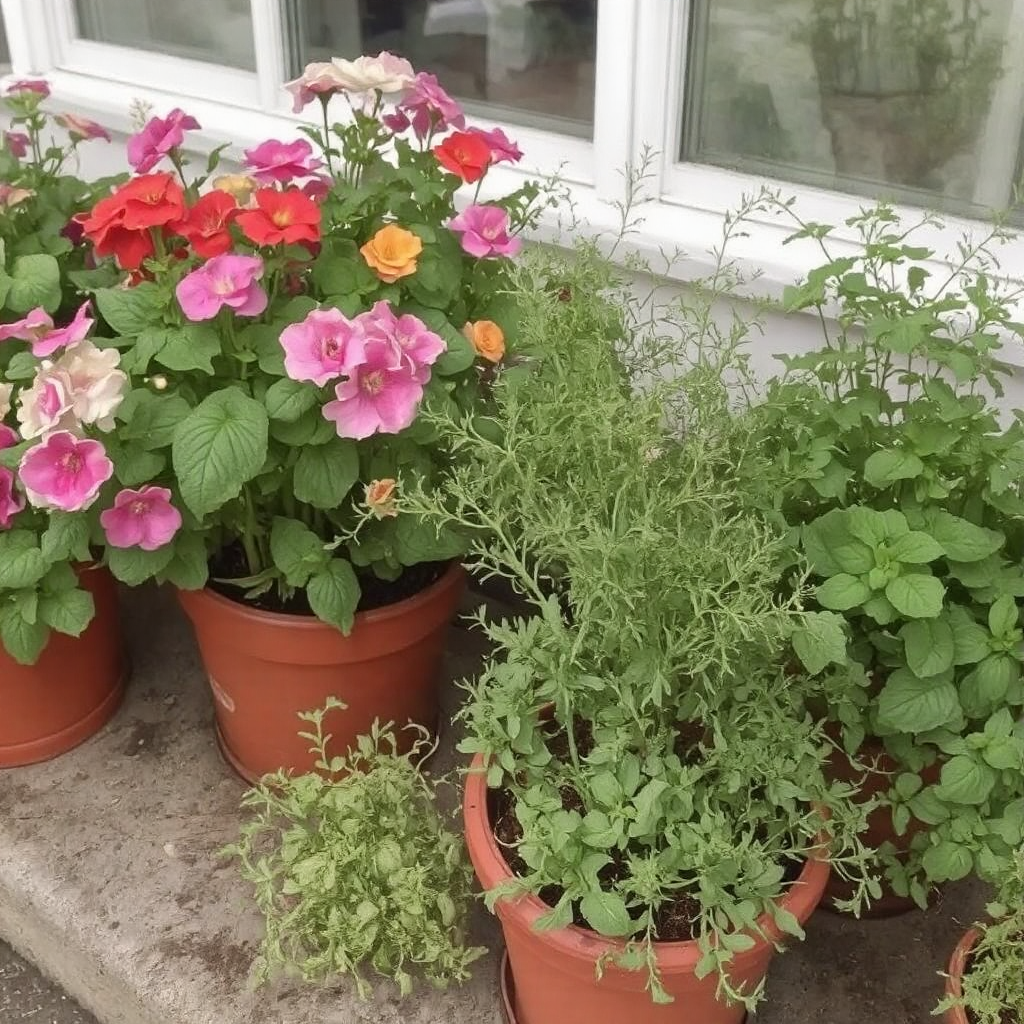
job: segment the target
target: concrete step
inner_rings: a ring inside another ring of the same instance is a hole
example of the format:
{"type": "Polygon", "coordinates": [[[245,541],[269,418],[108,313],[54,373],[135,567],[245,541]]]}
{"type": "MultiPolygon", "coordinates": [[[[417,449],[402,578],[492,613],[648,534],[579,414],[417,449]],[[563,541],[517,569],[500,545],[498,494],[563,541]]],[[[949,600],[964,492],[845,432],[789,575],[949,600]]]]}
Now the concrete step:
{"type": "Polygon", "coordinates": [[[41,975],[39,971],[20,957],[6,943],[0,943],[0,1020],[14,1024],[96,1024],[95,1018],[85,1011],[57,986],[41,975]]]}
{"type": "MultiPolygon", "coordinates": [[[[237,836],[242,783],[224,766],[213,739],[211,702],[187,625],[170,595],[143,589],[124,604],[135,670],[126,703],[112,723],[96,738],[65,757],[43,766],[0,772],[0,935],[106,1024],[497,1024],[496,973],[501,939],[492,919],[479,907],[473,916],[473,940],[492,949],[466,986],[443,993],[424,987],[404,1003],[392,987],[382,984],[372,1002],[360,1002],[348,984],[316,989],[285,981],[254,993],[246,983],[262,924],[233,865],[217,859],[214,852],[237,836]]],[[[956,940],[980,909],[984,896],[976,885],[951,886],[934,910],[885,921],[853,922],[820,911],[811,921],[808,940],[775,961],[758,1024],[858,1024],[868,1018],[896,1024],[923,1024],[940,994],[942,969],[956,940]]],[[[450,681],[474,672],[484,649],[477,635],[453,627],[445,671],[450,681]]],[[[437,757],[438,771],[457,763],[449,729],[437,757]]],[[[448,684],[444,697],[449,711],[457,704],[460,692],[448,684]]],[[[8,1014],[0,1024],[21,1024],[8,1014]]]]}

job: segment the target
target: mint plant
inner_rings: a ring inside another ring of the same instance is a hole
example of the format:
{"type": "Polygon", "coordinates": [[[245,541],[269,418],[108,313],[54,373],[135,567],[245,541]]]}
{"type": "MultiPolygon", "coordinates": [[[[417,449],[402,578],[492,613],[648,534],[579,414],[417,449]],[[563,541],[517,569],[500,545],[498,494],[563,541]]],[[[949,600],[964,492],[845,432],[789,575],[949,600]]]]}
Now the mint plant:
{"type": "Polygon", "coordinates": [[[346,706],[331,699],[324,708],[300,715],[311,731],[299,733],[310,741],[320,772],[295,777],[283,771],[267,777],[243,796],[242,806],[249,814],[238,843],[223,852],[239,860],[243,877],[251,884],[267,929],[253,975],[260,983],[280,970],[296,973],[308,982],[350,976],[363,999],[373,991],[367,974],[393,979],[403,996],[412,992],[416,973],[438,987],[469,977],[469,965],[485,951],[465,944],[463,923],[471,880],[460,837],[448,829],[435,804],[438,782],[429,780],[419,768],[431,745],[422,737],[408,754],[398,755],[392,727],[376,725],[347,756],[327,757],[323,720],[328,711],[346,706]]]}

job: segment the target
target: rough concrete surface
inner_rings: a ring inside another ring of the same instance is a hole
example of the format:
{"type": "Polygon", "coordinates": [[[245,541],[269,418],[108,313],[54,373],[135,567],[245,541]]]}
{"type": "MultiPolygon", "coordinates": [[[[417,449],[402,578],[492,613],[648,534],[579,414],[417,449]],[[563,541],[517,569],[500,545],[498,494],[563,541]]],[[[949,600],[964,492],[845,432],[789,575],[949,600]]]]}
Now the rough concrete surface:
{"type": "MultiPolygon", "coordinates": [[[[346,985],[317,990],[286,983],[255,993],[245,984],[262,926],[234,866],[217,859],[214,852],[236,837],[243,784],[226,768],[217,751],[207,690],[187,624],[168,593],[134,592],[125,616],[135,670],[124,708],[99,736],[54,763],[0,773],[0,935],[107,1024],[497,1024],[495,981],[500,936],[491,919],[479,908],[473,920],[473,940],[491,947],[468,986],[443,994],[425,988],[404,1004],[389,987],[381,987],[372,1002],[361,1003],[346,985]]],[[[942,988],[939,976],[959,935],[979,910],[983,896],[974,886],[953,886],[934,910],[885,921],[854,922],[819,912],[810,924],[808,941],[776,960],[757,1024],[857,1024],[866,1019],[895,1024],[925,1024],[942,988]]],[[[465,630],[453,629],[446,670],[453,680],[473,671],[481,655],[481,643],[465,630]]],[[[440,771],[454,763],[450,731],[436,760],[440,771]]],[[[454,686],[446,688],[449,708],[459,700],[454,686]]],[[[20,1024],[18,1018],[0,1014],[1,1024],[20,1024]]],[[[0,973],[0,1011],[4,1005],[4,979],[0,973]]]]}
{"type": "Polygon", "coordinates": [[[95,1019],[75,1003],[59,988],[42,976],[39,971],[16,954],[5,943],[0,943],[0,1020],[7,1024],[96,1024],[95,1019]]]}

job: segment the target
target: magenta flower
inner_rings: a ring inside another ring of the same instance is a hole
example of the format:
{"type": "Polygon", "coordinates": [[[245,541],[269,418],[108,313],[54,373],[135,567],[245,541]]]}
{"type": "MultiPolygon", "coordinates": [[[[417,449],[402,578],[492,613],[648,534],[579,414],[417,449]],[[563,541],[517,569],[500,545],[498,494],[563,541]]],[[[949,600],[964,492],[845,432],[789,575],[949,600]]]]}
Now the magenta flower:
{"type": "Polygon", "coordinates": [[[169,543],[183,524],[181,513],[170,503],[171,493],[169,489],[151,485],[145,485],[138,489],[122,489],[115,497],[113,507],[102,512],[99,518],[108,542],[112,547],[125,548],[138,547],[147,551],[153,551],[169,543]]]}
{"type": "Polygon", "coordinates": [[[0,341],[15,339],[29,341],[35,344],[45,337],[54,327],[53,320],[42,307],[35,307],[23,319],[11,323],[0,325],[0,341]]]}
{"type": "Polygon", "coordinates": [[[432,131],[443,131],[449,128],[464,129],[465,117],[461,107],[440,85],[435,75],[421,71],[416,76],[408,94],[392,113],[382,119],[384,124],[394,132],[402,132],[411,126],[418,139],[426,138],[432,131]]]}
{"type": "Polygon", "coordinates": [[[62,347],[75,345],[86,337],[95,321],[88,316],[90,309],[90,301],[88,300],[80,306],[71,322],[64,327],[50,331],[32,343],[32,354],[38,358],[48,357],[62,347]]]}
{"type": "Polygon", "coordinates": [[[138,174],[146,174],[174,149],[181,146],[184,140],[184,131],[201,127],[194,117],[184,113],[181,109],[175,108],[164,118],[154,117],[149,120],[142,130],[130,138],[127,145],[128,161],[138,174]]]}
{"type": "Polygon", "coordinates": [[[430,379],[430,366],[448,349],[445,341],[437,334],[429,330],[423,322],[411,314],[396,316],[387,301],[376,302],[371,310],[360,315],[356,320],[364,329],[367,341],[377,341],[392,345],[401,362],[405,362],[412,368],[419,383],[424,384],[430,379]]]}
{"type": "Polygon", "coordinates": [[[109,142],[111,138],[107,129],[95,121],[69,113],[56,116],[55,121],[67,130],[73,140],[102,139],[109,142]]]}
{"type": "Polygon", "coordinates": [[[14,516],[25,508],[25,498],[16,492],[14,488],[16,477],[14,471],[6,467],[0,467],[0,528],[5,529],[10,528],[14,516]]]}
{"type": "Polygon", "coordinates": [[[449,221],[448,227],[454,232],[461,234],[462,249],[469,254],[479,258],[491,256],[514,256],[520,251],[522,243],[519,239],[508,234],[509,220],[507,212],[500,207],[474,204],[449,221]]]}
{"type": "Polygon", "coordinates": [[[30,143],[29,137],[26,133],[14,131],[5,131],[3,134],[8,150],[17,158],[22,158],[26,156],[30,143]]]}
{"type": "Polygon", "coordinates": [[[286,183],[295,178],[307,177],[315,173],[324,164],[321,160],[313,158],[311,144],[302,138],[286,144],[276,140],[268,140],[253,148],[245,151],[245,165],[257,182],[264,185],[276,182],[286,183]]]}
{"type": "Polygon", "coordinates": [[[61,431],[53,434],[24,454],[19,465],[19,475],[29,503],[38,508],[48,508],[71,512],[87,509],[96,499],[101,487],[113,474],[113,465],[100,442],[89,439],[79,439],[69,432],[61,431]]]}
{"type": "Polygon", "coordinates": [[[241,316],[257,316],[265,310],[268,302],[267,294],[258,283],[265,269],[260,257],[225,254],[214,257],[182,279],[176,287],[176,294],[184,314],[193,322],[212,319],[226,305],[241,316]]]}
{"type": "Polygon", "coordinates": [[[301,188],[302,193],[314,202],[318,203],[323,201],[330,192],[333,185],[333,180],[328,177],[320,175],[314,175],[301,188]]]}
{"type": "Polygon", "coordinates": [[[42,79],[20,79],[9,84],[6,90],[6,95],[11,96],[23,93],[34,93],[44,98],[50,96],[50,88],[47,82],[42,79]]]}
{"type": "Polygon", "coordinates": [[[409,426],[415,418],[424,389],[412,366],[407,360],[397,359],[394,345],[376,339],[365,345],[365,361],[353,369],[349,378],[335,386],[336,400],[326,403],[323,408],[323,417],[334,422],[338,437],[361,439],[376,433],[396,433],[409,426]]]}
{"type": "Polygon", "coordinates": [[[477,135],[487,143],[491,150],[491,165],[506,162],[516,163],[522,158],[523,154],[516,143],[508,138],[501,128],[495,128],[489,131],[474,127],[468,129],[470,133],[477,135]]]}
{"type": "Polygon", "coordinates": [[[19,437],[16,431],[12,428],[0,422],[0,450],[12,447],[19,442],[19,437]]]}
{"type": "Polygon", "coordinates": [[[331,380],[351,373],[365,358],[363,333],[358,322],[349,321],[338,309],[318,309],[310,312],[304,321],[287,326],[281,333],[280,342],[286,353],[284,363],[288,377],[297,381],[310,381],[320,387],[331,380]]]}

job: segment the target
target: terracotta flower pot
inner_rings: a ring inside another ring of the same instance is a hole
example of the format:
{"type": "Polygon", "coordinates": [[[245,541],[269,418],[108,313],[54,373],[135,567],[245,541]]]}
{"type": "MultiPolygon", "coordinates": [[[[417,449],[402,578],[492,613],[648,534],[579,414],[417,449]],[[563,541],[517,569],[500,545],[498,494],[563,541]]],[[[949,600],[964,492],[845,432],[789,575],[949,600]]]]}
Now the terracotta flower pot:
{"type": "MultiPolygon", "coordinates": [[[[628,971],[608,962],[599,981],[594,969],[600,957],[623,948],[622,944],[575,925],[551,931],[535,931],[532,924],[549,909],[536,895],[499,899],[495,908],[503,929],[513,981],[507,986],[512,1024],[740,1024],[746,1014],[742,1004],[726,1005],[716,999],[717,974],[698,980],[694,973],[700,954],[696,941],[658,943],[657,956],[662,982],[675,1001],[664,1005],[654,1004],[645,988],[646,971],[628,971]]],[[[467,777],[463,810],[468,850],[481,887],[488,891],[513,876],[492,833],[487,807],[487,786],[479,755],[467,777]]],[[[810,859],[781,902],[802,924],[808,919],[823,895],[829,871],[825,854],[810,859]]],[[[729,971],[733,983],[753,987],[765,976],[775,951],[773,941],[786,941],[769,917],[759,919],[769,941],[755,935],[755,947],[735,955],[729,971]]]]}
{"type": "Polygon", "coordinates": [[[96,610],[94,618],[79,638],[52,631],[48,644],[34,665],[19,665],[0,647],[0,767],[15,767],[51,759],[74,748],[100,730],[115,713],[123,697],[126,672],[122,653],[115,582],[105,568],[84,568],[79,570],[80,584],[93,595],[96,610]]]}
{"type": "MultiPolygon", "coordinates": [[[[979,929],[972,928],[963,937],[954,950],[950,961],[946,983],[946,995],[955,998],[960,998],[962,994],[962,982],[972,951],[981,936],[979,929]]],[[[969,1019],[965,1008],[954,1006],[944,1012],[943,1019],[946,1024],[969,1024],[969,1019]]]]}
{"type": "Polygon", "coordinates": [[[340,698],[349,708],[328,714],[324,731],[334,735],[329,750],[343,754],[376,720],[395,722],[398,738],[408,750],[415,737],[400,728],[410,721],[435,729],[438,718],[438,675],[447,632],[464,589],[464,572],[454,563],[437,582],[415,596],[394,604],[357,615],[354,628],[348,637],[313,617],[265,612],[207,590],[178,592],[179,600],[192,622],[214,698],[218,739],[229,764],[248,782],[281,768],[301,773],[313,770],[315,759],[298,733],[304,727],[297,714],[323,707],[328,697],[340,698]]]}
{"type": "MultiPolygon", "coordinates": [[[[874,765],[876,770],[866,772],[853,766],[842,750],[835,749],[826,767],[826,773],[830,779],[846,782],[856,782],[861,786],[860,799],[865,801],[892,788],[894,775],[903,770],[887,752],[881,742],[868,738],[862,745],[857,758],[863,765],[874,765]]],[[[901,854],[906,854],[915,835],[927,829],[927,825],[912,818],[904,835],[897,835],[893,826],[891,808],[879,807],[868,816],[868,828],[861,838],[870,849],[877,849],[888,841],[901,854]]],[[[870,907],[861,912],[861,917],[880,918],[894,916],[917,909],[917,904],[909,897],[898,895],[882,883],[882,897],[873,901],[870,907]]],[[[827,886],[825,907],[832,909],[833,900],[850,898],[851,886],[833,873],[827,886]]],[[[924,785],[930,785],[939,781],[941,766],[937,763],[920,772],[924,785]]]]}

